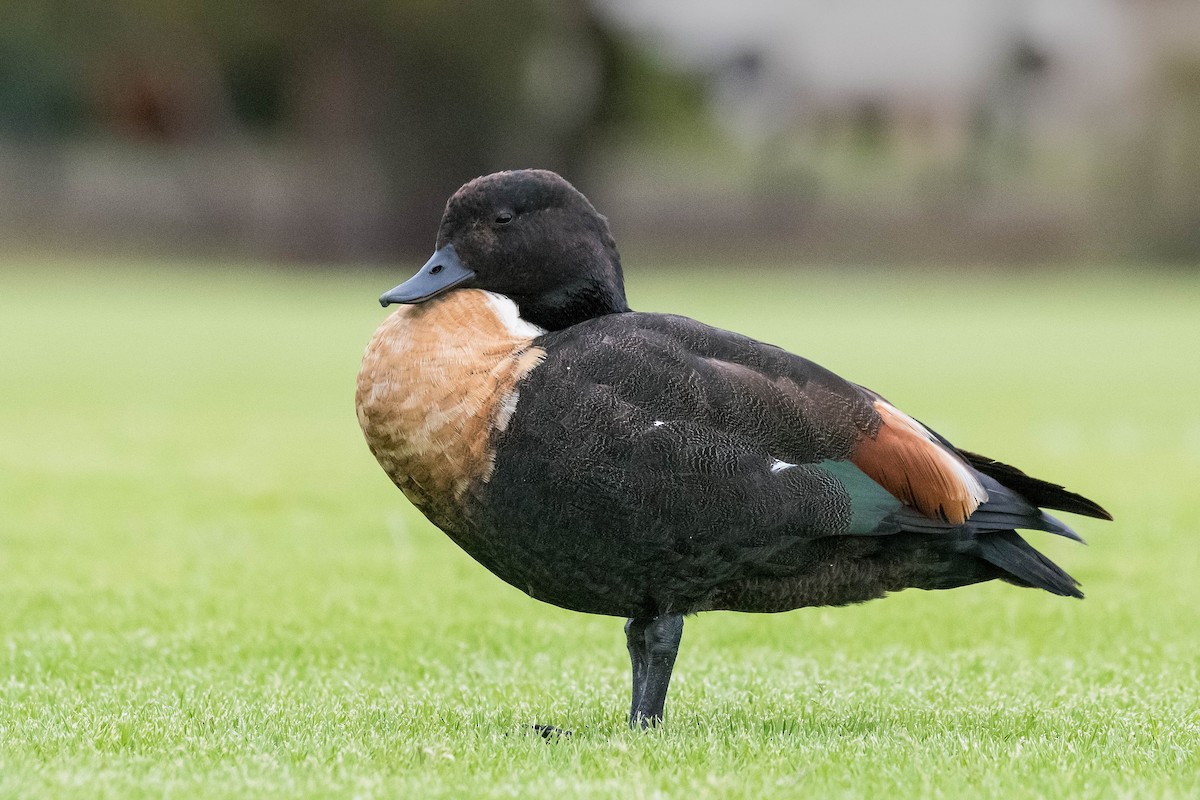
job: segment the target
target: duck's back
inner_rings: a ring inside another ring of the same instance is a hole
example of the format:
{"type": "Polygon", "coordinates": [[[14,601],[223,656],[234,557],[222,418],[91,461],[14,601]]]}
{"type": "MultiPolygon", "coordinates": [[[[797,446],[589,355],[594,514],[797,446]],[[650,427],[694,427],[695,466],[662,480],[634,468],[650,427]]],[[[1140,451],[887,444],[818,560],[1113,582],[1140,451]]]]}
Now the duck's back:
{"type": "Polygon", "coordinates": [[[628,313],[605,316],[537,339],[545,360],[521,380],[518,409],[497,439],[495,468],[473,511],[481,532],[482,561],[493,571],[538,598],[579,610],[628,616],[720,608],[765,611],[866,600],[908,586],[958,585],[994,576],[996,570],[964,561],[943,541],[878,528],[883,518],[903,505],[848,461],[864,439],[878,432],[881,421],[870,394],[813,363],[751,339],[670,315],[628,313]]]}

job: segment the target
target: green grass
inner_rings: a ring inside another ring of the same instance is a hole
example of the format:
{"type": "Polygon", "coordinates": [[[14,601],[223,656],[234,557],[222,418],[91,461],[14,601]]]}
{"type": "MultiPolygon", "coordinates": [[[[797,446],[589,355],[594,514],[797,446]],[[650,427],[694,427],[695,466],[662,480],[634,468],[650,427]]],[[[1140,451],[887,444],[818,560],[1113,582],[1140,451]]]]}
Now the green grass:
{"type": "Polygon", "coordinates": [[[792,797],[1132,797],[1200,795],[1200,367],[1200,278],[1116,269],[1045,273],[711,270],[632,274],[629,292],[636,308],[680,311],[787,346],[877,390],[956,441],[1087,493],[1115,513],[1116,524],[1076,520],[1089,548],[1039,535],[1033,540],[1083,582],[1088,599],[1080,603],[998,584],[934,593],[911,591],[862,606],[767,616],[708,614],[688,620],[664,729],[641,735],[626,730],[627,670],[620,620],[577,615],[537,603],[486,573],[414,512],[378,469],[361,441],[351,402],[361,348],[383,314],[374,298],[407,273],[296,273],[251,266],[7,261],[0,276],[0,796],[792,797]],[[533,721],[573,728],[574,738],[547,744],[526,730],[533,721]]]}

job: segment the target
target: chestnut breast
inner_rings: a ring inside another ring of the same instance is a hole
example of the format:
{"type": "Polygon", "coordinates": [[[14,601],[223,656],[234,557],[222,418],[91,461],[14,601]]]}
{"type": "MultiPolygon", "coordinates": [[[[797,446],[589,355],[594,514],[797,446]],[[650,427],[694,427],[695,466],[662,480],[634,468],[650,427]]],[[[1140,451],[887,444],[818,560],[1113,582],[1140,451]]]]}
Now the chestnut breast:
{"type": "Polygon", "coordinates": [[[381,324],[367,347],[357,382],[356,402],[358,418],[369,447],[386,473],[414,504],[442,529],[461,527],[465,498],[473,486],[489,481],[495,463],[494,446],[496,434],[504,430],[519,400],[518,382],[541,362],[546,353],[532,342],[545,331],[519,318],[515,303],[499,294],[473,289],[458,289],[419,305],[402,305],[381,324]]]}

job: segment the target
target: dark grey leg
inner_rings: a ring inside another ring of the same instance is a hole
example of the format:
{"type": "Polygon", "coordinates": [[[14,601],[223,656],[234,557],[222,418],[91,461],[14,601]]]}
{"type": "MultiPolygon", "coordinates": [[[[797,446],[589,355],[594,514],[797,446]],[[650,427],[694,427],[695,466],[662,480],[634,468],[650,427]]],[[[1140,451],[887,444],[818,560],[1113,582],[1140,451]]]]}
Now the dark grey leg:
{"type": "Polygon", "coordinates": [[[662,723],[666,696],[683,629],[683,615],[665,615],[659,617],[630,619],[626,625],[627,643],[631,658],[633,691],[630,718],[631,727],[647,728],[662,723]]]}
{"type": "Polygon", "coordinates": [[[644,690],[648,658],[645,642],[645,631],[652,618],[629,618],[624,626],[627,639],[627,645],[632,667],[632,698],[630,712],[630,722],[631,726],[641,703],[644,690]]]}

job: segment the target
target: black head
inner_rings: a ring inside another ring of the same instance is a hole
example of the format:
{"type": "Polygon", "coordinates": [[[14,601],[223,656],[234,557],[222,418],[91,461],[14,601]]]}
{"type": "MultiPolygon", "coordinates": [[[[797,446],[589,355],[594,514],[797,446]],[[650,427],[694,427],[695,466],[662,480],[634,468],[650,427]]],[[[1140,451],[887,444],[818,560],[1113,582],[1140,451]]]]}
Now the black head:
{"type": "Polygon", "coordinates": [[[457,287],[483,288],[509,297],[518,305],[522,318],[548,330],[557,330],[597,316],[628,310],[618,252],[605,220],[582,194],[556,173],[543,170],[523,170],[497,173],[478,178],[461,187],[448,201],[437,236],[435,254],[416,276],[379,298],[384,306],[392,302],[418,303],[457,287]]]}

